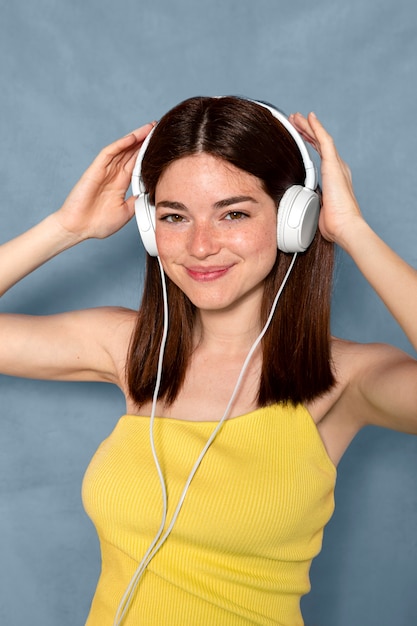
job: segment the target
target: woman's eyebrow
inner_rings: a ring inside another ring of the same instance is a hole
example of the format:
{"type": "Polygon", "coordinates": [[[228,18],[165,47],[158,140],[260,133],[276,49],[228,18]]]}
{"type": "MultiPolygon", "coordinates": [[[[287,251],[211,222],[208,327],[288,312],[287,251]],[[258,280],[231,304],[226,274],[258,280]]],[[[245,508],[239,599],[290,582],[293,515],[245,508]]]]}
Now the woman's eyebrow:
{"type": "MultiPolygon", "coordinates": [[[[213,206],[215,209],[219,209],[245,202],[259,203],[256,199],[251,196],[232,196],[232,197],[223,199],[216,202],[213,206]]],[[[157,203],[156,208],[169,208],[175,210],[187,211],[187,207],[183,203],[176,201],[167,200],[163,200],[157,203]]]]}
{"type": "Polygon", "coordinates": [[[176,210],[186,211],[187,207],[183,204],[177,201],[163,200],[156,204],[156,208],[168,208],[176,210]]]}
{"type": "Polygon", "coordinates": [[[222,208],[226,207],[240,203],[247,202],[258,203],[256,199],[251,196],[232,196],[232,197],[224,199],[219,201],[214,204],[214,208],[222,208]]]}

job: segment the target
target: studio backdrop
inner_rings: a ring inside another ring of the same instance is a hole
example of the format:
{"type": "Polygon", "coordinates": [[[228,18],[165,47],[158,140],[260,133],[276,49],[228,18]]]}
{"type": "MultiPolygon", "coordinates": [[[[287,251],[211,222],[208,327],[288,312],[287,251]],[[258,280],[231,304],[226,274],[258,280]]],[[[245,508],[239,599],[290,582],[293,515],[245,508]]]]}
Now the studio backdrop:
{"type": "MultiPolygon", "coordinates": [[[[157,119],[179,101],[194,95],[238,94],[270,102],[286,112],[315,110],[333,135],[344,159],[350,164],[358,198],[368,222],[406,260],[417,267],[416,154],[417,6],[413,0],[345,1],[333,0],[119,0],[21,0],[13,2],[0,1],[0,179],[1,183],[0,242],[6,241],[57,209],[100,148],[146,122],[157,119]]],[[[99,572],[99,550],[95,530],[83,510],[80,495],[82,476],[97,446],[109,434],[125,409],[121,392],[104,384],[60,384],[0,377],[0,623],[15,626],[72,626],[84,624],[99,572]]],[[[323,551],[312,566],[312,592],[302,600],[306,626],[410,626],[417,623],[417,438],[370,427],[357,437],[339,466],[335,514],[325,532],[323,551]]],[[[37,314],[104,305],[139,306],[145,256],[133,222],[109,240],[86,242],[56,258],[2,297],[1,310],[37,314]]],[[[410,344],[346,255],[338,252],[334,294],[333,333],[350,340],[389,342],[412,354],[410,344]]]]}

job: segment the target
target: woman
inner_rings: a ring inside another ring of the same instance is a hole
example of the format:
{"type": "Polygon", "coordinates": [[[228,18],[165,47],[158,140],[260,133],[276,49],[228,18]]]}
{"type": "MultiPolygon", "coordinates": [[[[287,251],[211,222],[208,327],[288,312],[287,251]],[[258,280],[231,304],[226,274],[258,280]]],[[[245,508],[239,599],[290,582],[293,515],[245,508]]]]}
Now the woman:
{"type": "MultiPolygon", "coordinates": [[[[319,228],[309,248],[297,257],[277,249],[277,207],[290,186],[305,184],[306,168],[298,145],[264,105],[237,98],[193,98],[172,109],[156,126],[141,164],[141,177],[154,210],[158,260],[149,256],[141,312],[109,308],[67,313],[41,319],[4,314],[1,318],[0,369],[4,374],[62,380],[113,381],[126,396],[126,413],[93,458],[83,484],[84,503],[98,530],[104,564],[87,624],[278,624],[296,626],[303,624],[299,606],[300,596],[308,591],[310,560],[320,551],[323,528],[332,513],[335,467],[354,436],[366,424],[375,424],[417,434],[417,362],[391,346],[353,344],[328,336],[333,242],[348,252],[417,348],[417,331],[414,312],[417,304],[417,274],[377,237],[362,218],[352,189],[349,172],[324,128],[313,114],[290,116],[295,129],[320,153],[323,185],[319,228]],[[165,346],[163,305],[164,289],[159,276],[159,261],[167,278],[169,328],[165,346]]],[[[85,239],[108,237],[127,223],[134,214],[135,198],[125,198],[138,150],[154,125],[147,125],[104,149],[74,188],[61,209],[28,232],[0,248],[1,292],[55,255],[85,239]]]]}

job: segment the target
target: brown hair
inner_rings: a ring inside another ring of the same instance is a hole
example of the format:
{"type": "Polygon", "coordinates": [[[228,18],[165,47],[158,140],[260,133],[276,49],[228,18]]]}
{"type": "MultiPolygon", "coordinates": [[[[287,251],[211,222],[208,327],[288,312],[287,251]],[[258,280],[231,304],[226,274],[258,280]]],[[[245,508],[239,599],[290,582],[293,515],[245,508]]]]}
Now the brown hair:
{"type": "MultiPolygon", "coordinates": [[[[299,150],[290,134],[268,110],[247,99],[232,97],[216,98],[199,97],[186,100],[167,113],[157,125],[142,162],[142,178],[153,203],[157,182],[170,163],[185,156],[203,152],[217,156],[260,179],[264,189],[278,204],[288,186],[304,183],[305,171],[299,150]]],[[[330,360],[330,304],[333,264],[333,247],[318,231],[309,249],[298,256],[291,276],[284,290],[270,326],[262,341],[263,363],[258,395],[258,405],[263,406],[276,402],[291,402],[295,404],[311,400],[328,390],[334,382],[330,360]]],[[[163,326],[162,290],[157,260],[148,255],[143,296],[128,355],[127,378],[131,397],[139,406],[152,398],[155,385],[157,362],[163,326]]],[[[168,405],[174,401],[182,385],[193,346],[193,330],[195,307],[181,290],[167,277],[170,326],[165,350],[160,395],[168,405]]],[[[279,251],[275,265],[266,279],[261,310],[261,324],[265,323],[275,296],[293,256],[279,251]]]]}

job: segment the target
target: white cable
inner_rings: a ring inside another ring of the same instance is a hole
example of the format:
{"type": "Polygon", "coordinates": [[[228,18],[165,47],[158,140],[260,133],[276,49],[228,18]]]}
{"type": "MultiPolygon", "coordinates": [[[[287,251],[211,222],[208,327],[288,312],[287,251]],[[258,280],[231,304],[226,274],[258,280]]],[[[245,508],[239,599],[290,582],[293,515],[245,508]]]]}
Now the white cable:
{"type": "Polygon", "coordinates": [[[254,353],[269,327],[280,297],[293,268],[297,256],[294,252],[292,260],[273,302],[269,316],[263,328],[251,347],[243,364],[232,394],[225,411],[202,450],[193,467],[188,477],[169,525],[162,536],[167,514],[167,499],[165,482],[155,448],[153,432],[156,402],[159,390],[162,372],[163,353],[165,346],[168,327],[168,305],[167,301],[165,279],[162,265],[158,256],[163,287],[164,301],[164,332],[159,355],[157,377],[153,400],[150,424],[150,431],[151,447],[161,484],[163,503],[163,515],[159,530],[132,577],[117,610],[113,626],[120,626],[129,606],[138,584],[148,565],[162,546],[172,531],[183,504],[190,485],[204,457],[224,423],[229,413],[238,392],[247,368],[254,353]]]}
{"type": "Polygon", "coordinates": [[[119,626],[125,615],[142,573],[143,564],[151,553],[162,533],[165,525],[167,513],[167,495],[166,486],[162,471],[156,451],[154,437],[154,426],[156,407],[162,376],[162,368],[169,323],[167,293],[165,277],[161,261],[157,256],[161,277],[163,300],[163,333],[159,353],[156,379],[153,397],[150,420],[150,444],[161,487],[163,509],[161,523],[159,528],[147,551],[131,579],[127,588],[118,606],[114,620],[113,626],[119,626]]]}

